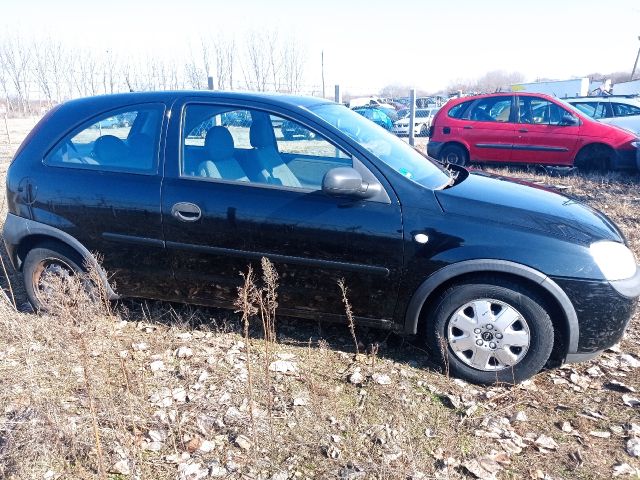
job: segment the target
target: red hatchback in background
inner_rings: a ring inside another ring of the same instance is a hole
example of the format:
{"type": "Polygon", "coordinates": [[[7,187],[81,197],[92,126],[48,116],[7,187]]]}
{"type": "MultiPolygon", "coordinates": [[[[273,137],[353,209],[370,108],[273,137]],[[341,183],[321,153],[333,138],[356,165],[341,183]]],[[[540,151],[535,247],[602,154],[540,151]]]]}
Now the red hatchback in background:
{"type": "Polygon", "coordinates": [[[519,93],[499,93],[451,100],[438,112],[432,123],[427,151],[428,155],[446,162],[465,166],[470,162],[487,163],[532,164],[551,166],[575,166],[588,170],[629,169],[640,168],[640,140],[631,132],[593,120],[559,99],[543,94],[519,93]]]}

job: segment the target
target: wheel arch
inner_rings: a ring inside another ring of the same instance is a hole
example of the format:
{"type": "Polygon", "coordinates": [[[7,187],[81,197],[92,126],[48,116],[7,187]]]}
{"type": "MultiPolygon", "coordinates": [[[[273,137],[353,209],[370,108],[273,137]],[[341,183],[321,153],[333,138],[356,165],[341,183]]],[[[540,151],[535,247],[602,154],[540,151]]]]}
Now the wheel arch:
{"type": "Polygon", "coordinates": [[[5,242],[13,246],[13,255],[12,261],[18,270],[22,270],[25,258],[30,250],[43,243],[51,242],[64,245],[76,252],[86,264],[96,268],[105,286],[110,299],[117,299],[117,295],[110,286],[107,275],[93,253],[88,250],[82,243],[69,234],[55,227],[11,214],[8,214],[3,232],[5,242]]]}
{"type": "Polygon", "coordinates": [[[581,146],[580,149],[576,152],[573,163],[575,167],[579,167],[578,163],[581,161],[580,156],[591,150],[595,148],[600,147],[604,148],[610,152],[611,156],[609,160],[608,168],[613,167],[612,163],[614,159],[615,153],[615,148],[608,144],[598,141],[594,141],[581,146]]]}
{"type": "Polygon", "coordinates": [[[430,301],[437,297],[439,293],[451,285],[479,275],[498,275],[521,281],[533,288],[544,297],[552,311],[550,313],[555,328],[559,334],[558,341],[554,342],[554,351],[553,356],[564,359],[566,355],[577,351],[579,334],[579,326],[576,312],[571,302],[565,293],[554,281],[544,274],[528,266],[508,261],[489,259],[480,259],[457,262],[439,270],[426,279],[415,291],[406,310],[404,327],[405,333],[416,334],[423,316],[430,306],[430,301]]]}

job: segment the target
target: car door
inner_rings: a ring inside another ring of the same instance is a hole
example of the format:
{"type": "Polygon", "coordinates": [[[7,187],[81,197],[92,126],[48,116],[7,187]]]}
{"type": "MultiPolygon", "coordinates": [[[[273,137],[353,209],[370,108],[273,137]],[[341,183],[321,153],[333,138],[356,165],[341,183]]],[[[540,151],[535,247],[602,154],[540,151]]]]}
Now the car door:
{"type": "Polygon", "coordinates": [[[118,293],[133,296],[160,298],[172,283],[171,272],[163,242],[160,203],[160,187],[162,180],[160,167],[164,141],[162,133],[165,122],[165,104],[148,103],[129,106],[101,114],[84,124],[74,129],[57,144],[43,160],[43,174],[38,180],[34,220],[49,224],[68,232],[89,250],[102,255],[102,263],[118,293]]]}
{"type": "MultiPolygon", "coordinates": [[[[316,131],[311,135],[284,138],[280,129],[285,119],[290,123],[297,120],[270,106],[249,107],[236,100],[234,105],[221,100],[216,103],[194,103],[187,101],[181,106],[182,114],[173,116],[169,135],[173,142],[167,149],[167,165],[162,193],[162,203],[164,234],[172,261],[177,293],[186,300],[209,305],[230,306],[235,301],[238,287],[249,264],[258,270],[261,257],[270,258],[279,274],[279,311],[302,316],[341,315],[345,312],[337,281],[343,277],[350,290],[354,314],[359,317],[390,320],[393,315],[403,259],[401,210],[391,190],[387,202],[332,197],[321,191],[322,178],[328,169],[342,166],[367,167],[316,131]],[[242,111],[251,118],[250,126],[219,126],[218,116],[229,111],[242,111]],[[192,135],[204,121],[213,125],[203,139],[192,135]]],[[[301,124],[297,127],[303,132],[307,127],[301,124]]]]}
{"type": "Polygon", "coordinates": [[[511,152],[515,136],[515,125],[513,121],[513,96],[503,96],[486,97],[476,100],[462,118],[461,135],[469,146],[470,157],[471,161],[488,162],[510,162],[511,152]]]}
{"type": "Polygon", "coordinates": [[[519,95],[518,100],[518,130],[512,156],[512,161],[518,163],[528,163],[550,165],[572,165],[577,149],[580,132],[580,122],[578,118],[563,107],[556,103],[541,97],[519,95]],[[564,121],[566,117],[573,118],[575,122],[569,124],[564,121]]]}

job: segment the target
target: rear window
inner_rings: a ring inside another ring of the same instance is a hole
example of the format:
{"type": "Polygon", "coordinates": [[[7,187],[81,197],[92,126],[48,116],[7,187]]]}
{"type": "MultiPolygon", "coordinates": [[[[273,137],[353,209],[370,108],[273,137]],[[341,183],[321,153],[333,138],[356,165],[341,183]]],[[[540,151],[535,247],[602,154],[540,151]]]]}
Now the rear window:
{"type": "Polygon", "coordinates": [[[465,112],[469,106],[473,101],[468,101],[461,103],[453,107],[449,110],[448,115],[450,118],[454,118],[458,119],[462,118],[465,112]]]}
{"type": "Polygon", "coordinates": [[[147,174],[155,173],[157,169],[158,146],[162,121],[165,108],[163,104],[136,105],[102,114],[92,119],[61,139],[45,158],[44,163],[51,166],[73,168],[80,168],[105,171],[122,171],[147,174]]]}

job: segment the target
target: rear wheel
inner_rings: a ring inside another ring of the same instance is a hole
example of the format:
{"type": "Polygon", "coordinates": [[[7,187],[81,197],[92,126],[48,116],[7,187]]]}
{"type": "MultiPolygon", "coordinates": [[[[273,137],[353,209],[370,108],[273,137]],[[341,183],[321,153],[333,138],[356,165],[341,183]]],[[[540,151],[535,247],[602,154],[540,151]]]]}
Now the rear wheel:
{"type": "Polygon", "coordinates": [[[23,274],[27,296],[35,311],[48,311],[47,304],[47,299],[51,293],[51,286],[47,280],[52,275],[63,279],[83,271],[81,257],[71,248],[61,244],[53,243],[46,243],[38,246],[29,251],[24,261],[23,268],[23,274]]]}
{"type": "Polygon", "coordinates": [[[474,383],[489,384],[499,382],[518,383],[532,376],[542,369],[550,357],[554,341],[554,329],[544,301],[533,291],[513,281],[497,278],[487,278],[458,284],[449,288],[439,296],[429,314],[424,332],[428,346],[441,365],[455,376],[474,383]]]}
{"type": "Polygon", "coordinates": [[[465,166],[468,164],[469,160],[467,152],[464,148],[458,145],[453,144],[451,145],[446,145],[443,149],[440,156],[441,159],[444,163],[457,165],[461,166],[465,166]]]}

